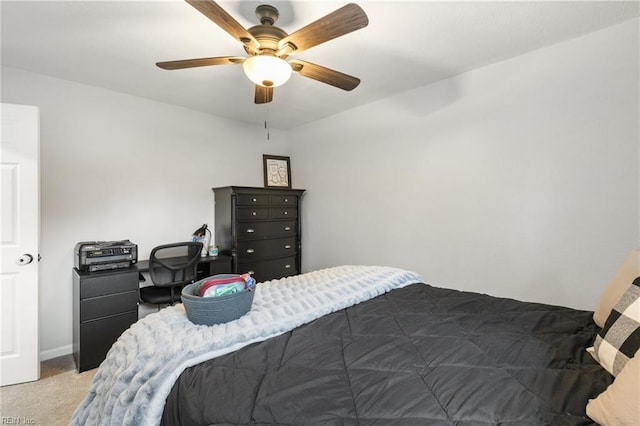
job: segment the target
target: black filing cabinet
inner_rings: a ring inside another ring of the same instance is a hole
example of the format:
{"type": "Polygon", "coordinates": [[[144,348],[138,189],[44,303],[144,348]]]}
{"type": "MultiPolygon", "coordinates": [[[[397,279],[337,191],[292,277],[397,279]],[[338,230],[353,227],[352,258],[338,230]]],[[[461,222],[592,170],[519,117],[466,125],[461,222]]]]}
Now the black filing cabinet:
{"type": "Polygon", "coordinates": [[[138,296],[139,274],[136,267],[100,272],[86,272],[73,268],[73,353],[79,373],[96,367],[105,359],[106,354],[118,337],[132,324],[138,320],[138,296]]]}
{"type": "Polygon", "coordinates": [[[215,195],[215,240],[220,249],[221,253],[232,256],[233,273],[251,272],[258,282],[294,275],[301,273],[301,207],[304,190],[281,188],[230,187],[213,188],[215,195]]]}

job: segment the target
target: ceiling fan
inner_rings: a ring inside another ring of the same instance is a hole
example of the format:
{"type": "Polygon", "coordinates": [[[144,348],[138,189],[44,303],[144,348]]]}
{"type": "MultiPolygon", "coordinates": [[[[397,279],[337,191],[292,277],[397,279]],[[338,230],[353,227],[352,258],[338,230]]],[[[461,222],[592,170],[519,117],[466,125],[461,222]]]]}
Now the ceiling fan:
{"type": "Polygon", "coordinates": [[[236,39],[242,43],[249,57],[227,56],[179,60],[155,63],[158,67],[168,70],[217,65],[242,64],[246,74],[255,84],[255,104],[270,103],[273,98],[273,88],[285,83],[293,71],[305,77],[349,91],[357,87],[361,81],[357,78],[319,65],[296,59],[285,60],[290,56],[367,26],[368,22],[367,16],[360,6],[350,3],[290,34],[274,25],[280,15],[276,7],[264,4],[256,7],[256,14],[260,21],[259,25],[246,29],[213,0],[185,0],[192,6],[236,39]]]}

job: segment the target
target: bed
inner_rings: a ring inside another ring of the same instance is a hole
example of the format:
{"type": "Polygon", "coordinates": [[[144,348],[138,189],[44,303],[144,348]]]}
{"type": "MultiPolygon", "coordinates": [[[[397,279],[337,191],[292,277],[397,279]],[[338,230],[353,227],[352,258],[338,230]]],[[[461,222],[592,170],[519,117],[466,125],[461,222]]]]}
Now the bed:
{"type": "Polygon", "coordinates": [[[584,349],[592,345],[599,328],[592,320],[593,312],[515,300],[430,286],[418,274],[393,268],[343,266],[258,285],[252,311],[239,320],[219,326],[207,327],[190,324],[180,306],[163,310],[140,321],[118,340],[97,373],[88,396],[75,413],[71,424],[260,425],[586,425],[595,424],[584,412],[588,401],[602,393],[614,380],[584,349]],[[181,339],[166,337],[175,332],[185,332],[181,339]]]}

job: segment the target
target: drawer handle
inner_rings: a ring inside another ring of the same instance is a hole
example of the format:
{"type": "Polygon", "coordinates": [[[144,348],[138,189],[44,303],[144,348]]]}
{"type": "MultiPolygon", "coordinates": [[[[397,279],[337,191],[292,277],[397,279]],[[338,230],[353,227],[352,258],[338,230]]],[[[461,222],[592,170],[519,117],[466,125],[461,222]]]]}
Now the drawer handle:
{"type": "Polygon", "coordinates": [[[255,231],[254,229],[250,228],[245,231],[248,233],[254,233],[255,231]]]}
{"type": "Polygon", "coordinates": [[[251,275],[255,274],[255,271],[251,270],[247,272],[247,273],[251,275]]]}
{"type": "Polygon", "coordinates": [[[288,203],[289,199],[288,201],[288,198],[285,198],[284,201],[286,203],[288,203]]]}
{"type": "Polygon", "coordinates": [[[287,249],[291,249],[291,245],[285,245],[285,247],[283,248],[287,249]]]}
{"type": "Polygon", "coordinates": [[[257,212],[256,211],[252,211],[252,216],[256,216],[257,214],[257,212]]]}
{"type": "Polygon", "coordinates": [[[284,211],[283,215],[284,213],[284,215],[288,215],[288,211],[284,211]]]}
{"type": "Polygon", "coordinates": [[[254,253],[254,249],[247,249],[246,252],[250,254],[253,253],[254,253]]]}
{"type": "Polygon", "coordinates": [[[256,198],[252,198],[252,202],[257,202],[257,199],[256,198]]]}
{"type": "Polygon", "coordinates": [[[291,265],[290,264],[286,264],[285,267],[285,269],[290,269],[291,267],[291,265]]]}
{"type": "Polygon", "coordinates": [[[290,231],[291,229],[292,228],[288,226],[283,229],[286,231],[290,231]]]}

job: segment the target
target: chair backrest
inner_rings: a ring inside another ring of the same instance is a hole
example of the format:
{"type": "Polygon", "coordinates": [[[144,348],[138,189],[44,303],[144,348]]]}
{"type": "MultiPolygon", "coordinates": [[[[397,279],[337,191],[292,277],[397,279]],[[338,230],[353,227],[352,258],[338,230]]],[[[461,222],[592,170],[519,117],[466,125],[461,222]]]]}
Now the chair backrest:
{"type": "Polygon", "coordinates": [[[203,246],[202,242],[182,242],[178,243],[168,244],[155,247],[151,252],[149,260],[149,272],[153,285],[160,287],[182,286],[190,283],[195,280],[197,273],[197,266],[203,246]]]}

